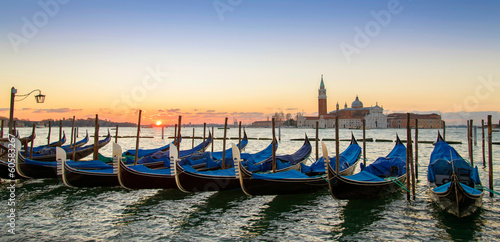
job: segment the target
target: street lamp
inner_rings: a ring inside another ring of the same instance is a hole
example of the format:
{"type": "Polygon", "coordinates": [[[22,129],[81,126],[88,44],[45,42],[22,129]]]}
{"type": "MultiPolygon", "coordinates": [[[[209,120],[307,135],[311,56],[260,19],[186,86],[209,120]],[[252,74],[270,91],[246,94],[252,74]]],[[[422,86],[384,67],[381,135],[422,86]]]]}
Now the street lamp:
{"type": "Polygon", "coordinates": [[[38,91],[38,95],[35,95],[35,99],[37,103],[43,103],[45,99],[45,95],[43,95],[41,94],[41,90],[37,89],[36,89],[32,91],[27,94],[21,95],[17,95],[18,97],[22,97],[21,98],[17,100],[14,98],[16,98],[17,88],[16,90],[13,86],[11,89],[11,98],[10,107],[9,126],[9,133],[13,135],[15,135],[13,129],[13,124],[14,106],[14,102],[17,101],[21,101],[25,99],[31,94],[36,91],[38,91]]]}

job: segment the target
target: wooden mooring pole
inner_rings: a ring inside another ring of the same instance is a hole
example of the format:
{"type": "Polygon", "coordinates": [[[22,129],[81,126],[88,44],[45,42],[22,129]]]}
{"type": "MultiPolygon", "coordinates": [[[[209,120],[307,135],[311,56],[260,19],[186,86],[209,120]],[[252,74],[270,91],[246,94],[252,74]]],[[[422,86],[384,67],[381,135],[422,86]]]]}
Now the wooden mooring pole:
{"type": "Polygon", "coordinates": [[[443,127],[442,126],[443,130],[443,138],[445,142],[446,140],[446,122],[444,121],[442,121],[443,127]]]}
{"type": "Polygon", "coordinates": [[[76,144],[76,139],[74,139],[74,129],[75,121],[75,117],[74,115],[72,121],[71,136],[70,146],[71,148],[74,144],[75,142],[76,144]]]}
{"type": "Polygon", "coordinates": [[[272,121],[272,155],[272,172],[275,173],[276,171],[276,143],[275,126],[275,119],[273,116],[272,121]]]}
{"type": "Polygon", "coordinates": [[[407,182],[407,200],[410,200],[410,189],[411,183],[410,185],[411,177],[411,171],[410,162],[411,158],[410,153],[411,139],[411,132],[410,119],[410,115],[411,114],[407,113],[407,118],[406,123],[407,127],[407,143],[406,156],[406,160],[407,182]],[[409,175],[410,173],[410,177],[409,175]]]}
{"type": "Polygon", "coordinates": [[[99,125],[98,120],[99,122],[98,115],[99,114],[96,114],[95,123],[94,141],[93,154],[93,160],[98,160],[98,148],[99,130],[99,125]]]}
{"type": "Polygon", "coordinates": [[[139,110],[138,125],[137,129],[136,144],[135,150],[134,165],[137,165],[138,157],[139,142],[140,134],[141,120],[142,110],[139,110]]]}
{"type": "MultiPolygon", "coordinates": [[[[205,147],[206,133],[206,123],[204,123],[203,130],[203,152],[205,152],[205,148],[207,147],[205,147]]],[[[213,143],[213,140],[212,141],[213,143]]]]}
{"type": "Polygon", "coordinates": [[[161,136],[163,141],[164,139],[164,134],[165,126],[163,125],[161,127],[162,131],[162,135],[161,136]]]}
{"type": "Polygon", "coordinates": [[[177,132],[177,128],[178,124],[175,124],[174,127],[174,143],[177,147],[178,146],[178,142],[177,144],[178,141],[177,138],[178,140],[177,132]]]}
{"type": "Polygon", "coordinates": [[[177,139],[176,137],[177,143],[177,151],[179,154],[180,149],[181,135],[181,122],[182,116],[179,116],[178,120],[177,131],[177,139]]]}
{"type": "Polygon", "coordinates": [[[363,142],[363,163],[365,167],[366,165],[366,121],[363,117],[362,122],[362,126],[363,142]]]}
{"type": "Polygon", "coordinates": [[[477,126],[473,126],[473,134],[474,146],[477,146],[477,126]]]}
{"type": "MultiPolygon", "coordinates": [[[[76,151],[76,145],[73,145],[72,154],[72,160],[75,161],[76,151]]],[[[79,129],[75,128],[74,136],[74,140],[76,140],[78,134],[78,130],[79,129]]]]}
{"type": "Polygon", "coordinates": [[[33,148],[35,136],[36,125],[37,124],[33,123],[33,127],[32,134],[33,139],[31,140],[30,153],[29,151],[30,155],[30,159],[32,159],[33,155],[33,148]]]}
{"type": "Polygon", "coordinates": [[[241,149],[241,144],[242,136],[241,138],[242,124],[240,120],[239,125],[239,130],[238,143],[239,147],[238,147],[241,153],[242,147],[241,149]]]}
{"type": "MultiPolygon", "coordinates": [[[[493,168],[492,149],[492,115],[488,115],[487,117],[488,121],[488,152],[489,172],[489,189],[492,190],[493,190],[493,168]]],[[[490,192],[490,197],[493,197],[494,194],[490,192]]]]}
{"type": "Polygon", "coordinates": [[[47,136],[48,144],[50,144],[51,129],[51,121],[49,121],[48,138],[47,136]]]}
{"type": "Polygon", "coordinates": [[[212,140],[211,151],[213,154],[214,150],[215,140],[215,136],[214,127],[212,127],[212,140]]]}
{"type": "Polygon", "coordinates": [[[226,145],[227,128],[227,123],[228,119],[226,116],[225,121],[224,127],[223,144],[223,154],[221,163],[222,167],[222,169],[225,169],[225,165],[226,145]]]}
{"type": "Polygon", "coordinates": [[[4,121],[2,118],[1,122],[0,133],[0,138],[3,138],[4,130],[4,121]]]}
{"type": "Polygon", "coordinates": [[[418,119],[415,119],[415,154],[414,158],[415,168],[415,176],[418,181],[418,119]]]}
{"type": "Polygon", "coordinates": [[[486,163],[485,150],[485,140],[484,119],[481,120],[482,126],[481,124],[482,132],[482,153],[483,163],[483,167],[486,167],[486,163]]]}
{"type": "Polygon", "coordinates": [[[471,119],[469,123],[470,127],[469,125],[469,130],[470,146],[470,161],[472,166],[474,166],[473,153],[473,120],[471,119]]]}
{"type": "Polygon", "coordinates": [[[339,124],[338,126],[339,122],[338,115],[339,114],[338,110],[337,110],[335,118],[335,139],[336,147],[335,145],[336,159],[335,170],[336,174],[339,174],[340,170],[339,163],[339,124]]]}
{"type": "Polygon", "coordinates": [[[61,147],[62,145],[62,120],[60,120],[59,125],[59,142],[58,146],[61,147]]]}
{"type": "Polygon", "coordinates": [[[195,128],[193,127],[192,142],[192,148],[194,148],[194,144],[195,134],[195,128]]]}
{"type": "Polygon", "coordinates": [[[318,148],[319,142],[319,134],[318,127],[319,123],[317,120],[315,124],[316,138],[315,144],[316,148],[315,150],[316,160],[320,159],[319,158],[319,146],[318,148]]]}
{"type": "Polygon", "coordinates": [[[115,143],[117,143],[118,137],[118,133],[119,127],[120,126],[116,125],[115,136],[115,143]]]}

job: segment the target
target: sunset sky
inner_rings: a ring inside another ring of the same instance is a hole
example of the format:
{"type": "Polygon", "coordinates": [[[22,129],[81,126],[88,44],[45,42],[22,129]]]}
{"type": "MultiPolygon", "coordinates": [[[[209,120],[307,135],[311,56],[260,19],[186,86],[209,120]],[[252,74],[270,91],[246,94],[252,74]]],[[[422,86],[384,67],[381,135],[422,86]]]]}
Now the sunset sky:
{"type": "Polygon", "coordinates": [[[282,1],[257,0],[155,1],[120,1],[42,0],[38,1],[0,1],[0,116],[8,117],[10,89],[13,85],[21,95],[38,88],[46,95],[46,103],[36,104],[33,97],[15,103],[16,118],[35,120],[76,116],[80,118],[94,117],[97,112],[102,119],[136,122],[137,109],[144,110],[144,123],[174,123],[178,115],[183,115],[183,123],[222,123],[225,117],[236,118],[244,123],[265,119],[275,112],[316,114],[318,90],[322,73],[327,90],[329,111],[334,110],[336,102],[350,104],[358,94],[365,106],[383,105],[385,112],[441,112],[444,119],[453,120],[464,116],[452,116],[456,113],[484,114],[489,113],[500,119],[500,1],[282,1]]]}

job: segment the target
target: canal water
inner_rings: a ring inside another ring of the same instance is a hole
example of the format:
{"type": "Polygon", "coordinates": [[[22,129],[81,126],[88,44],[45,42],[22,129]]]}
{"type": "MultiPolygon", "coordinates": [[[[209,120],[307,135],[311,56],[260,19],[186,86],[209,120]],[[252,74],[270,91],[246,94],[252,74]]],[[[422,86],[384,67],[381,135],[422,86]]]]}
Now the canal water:
{"type": "MultiPolygon", "coordinates": [[[[483,200],[483,206],[472,216],[460,219],[441,212],[431,201],[427,192],[426,172],[430,154],[433,148],[433,144],[419,144],[417,198],[407,202],[405,193],[395,194],[382,199],[360,200],[334,200],[327,190],[300,195],[247,196],[240,191],[185,193],[175,190],[150,189],[146,190],[127,190],[120,187],[104,188],[66,188],[59,179],[20,180],[15,184],[16,234],[8,234],[8,212],[9,183],[0,183],[0,224],[2,228],[0,240],[18,241],[33,240],[164,240],[185,241],[238,240],[295,240],[299,241],[352,240],[480,240],[491,241],[500,239],[500,196],[491,197],[486,193],[483,200]]],[[[290,154],[299,148],[304,142],[291,140],[303,138],[306,134],[311,138],[315,138],[315,129],[282,128],[278,154],[290,154]]],[[[161,128],[141,128],[141,136],[154,137],[140,139],[140,148],[153,148],[172,142],[173,128],[165,129],[165,139],[161,139],[161,128]]],[[[256,152],[264,148],[270,143],[271,129],[259,128],[245,128],[250,140],[245,152],[256,152]]],[[[378,157],[387,155],[394,146],[392,142],[366,142],[367,165],[378,157]]],[[[466,129],[450,127],[446,131],[446,140],[463,142],[453,145],[463,157],[467,157],[466,129]]],[[[406,140],[406,130],[402,129],[366,130],[366,137],[375,140],[394,140],[397,133],[406,140]]],[[[479,129],[477,143],[474,149],[474,164],[478,166],[483,185],[488,185],[488,170],[482,165],[481,134],[479,129]]],[[[493,145],[494,183],[498,191],[500,184],[500,155],[499,146],[493,145]]],[[[435,141],[438,130],[431,129],[419,131],[419,141],[435,141]]],[[[362,138],[361,130],[341,129],[339,139],[349,139],[352,132],[358,138],[362,138]]],[[[46,144],[48,128],[39,128],[35,145],[46,144]]],[[[125,149],[134,149],[135,138],[119,138],[118,143],[125,149]]],[[[319,133],[319,139],[334,139],[334,129],[321,129],[319,133]]],[[[232,128],[227,131],[230,139],[226,144],[237,143],[238,129],[232,128]]],[[[119,136],[135,136],[136,128],[119,128],[119,136]]],[[[181,149],[188,149],[192,147],[191,139],[185,138],[182,142],[181,149]]],[[[332,141],[325,141],[330,154],[334,153],[336,144],[332,141]]],[[[79,128],[79,139],[83,138],[86,129],[93,135],[93,128],[79,128]]],[[[112,148],[110,144],[100,150],[102,154],[110,156],[112,148]]],[[[21,137],[29,136],[31,128],[20,128],[21,137]]],[[[193,128],[183,128],[183,136],[192,136],[193,128]]],[[[222,150],[222,140],[215,140],[215,151],[222,150]]],[[[52,130],[51,141],[58,139],[58,130],[52,130]]],[[[195,128],[195,136],[203,136],[203,128],[195,128]]],[[[313,148],[309,162],[315,159],[315,144],[312,140],[313,148]]],[[[343,140],[340,144],[341,152],[350,143],[343,140]]],[[[224,131],[216,128],[215,136],[221,138],[224,131]]],[[[106,134],[108,128],[100,128],[100,135],[106,134]]],[[[494,141],[500,141],[498,133],[493,134],[494,141]]],[[[65,128],[68,138],[71,129],[65,128]]],[[[195,145],[202,141],[195,138],[195,145]]]]}

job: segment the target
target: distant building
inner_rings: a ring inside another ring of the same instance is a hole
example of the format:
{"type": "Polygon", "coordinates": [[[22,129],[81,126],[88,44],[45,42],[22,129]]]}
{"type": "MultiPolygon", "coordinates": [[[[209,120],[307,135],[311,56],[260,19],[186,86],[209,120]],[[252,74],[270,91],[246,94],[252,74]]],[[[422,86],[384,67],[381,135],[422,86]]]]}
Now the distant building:
{"type": "MultiPolygon", "coordinates": [[[[418,127],[425,129],[435,129],[442,128],[443,123],[440,115],[434,113],[430,114],[418,114],[410,113],[410,126],[415,129],[415,119],[418,119],[418,127]]],[[[389,128],[407,128],[407,113],[394,113],[388,115],[387,118],[389,128]]]]}
{"type": "Polygon", "coordinates": [[[326,97],[326,91],[322,75],[319,91],[318,89],[318,116],[302,116],[297,118],[297,126],[302,127],[315,127],[317,121],[320,128],[335,128],[335,118],[338,114],[339,120],[339,128],[362,128],[362,119],[365,119],[367,129],[368,128],[387,128],[387,116],[383,114],[383,107],[378,106],[378,102],[375,107],[364,107],[358,96],[356,98],[352,103],[350,109],[345,102],[344,109],[339,109],[339,103],[336,107],[338,110],[327,113],[326,97]]]}
{"type": "Polygon", "coordinates": [[[272,125],[272,121],[256,121],[252,123],[252,127],[271,127],[272,125]]]}

